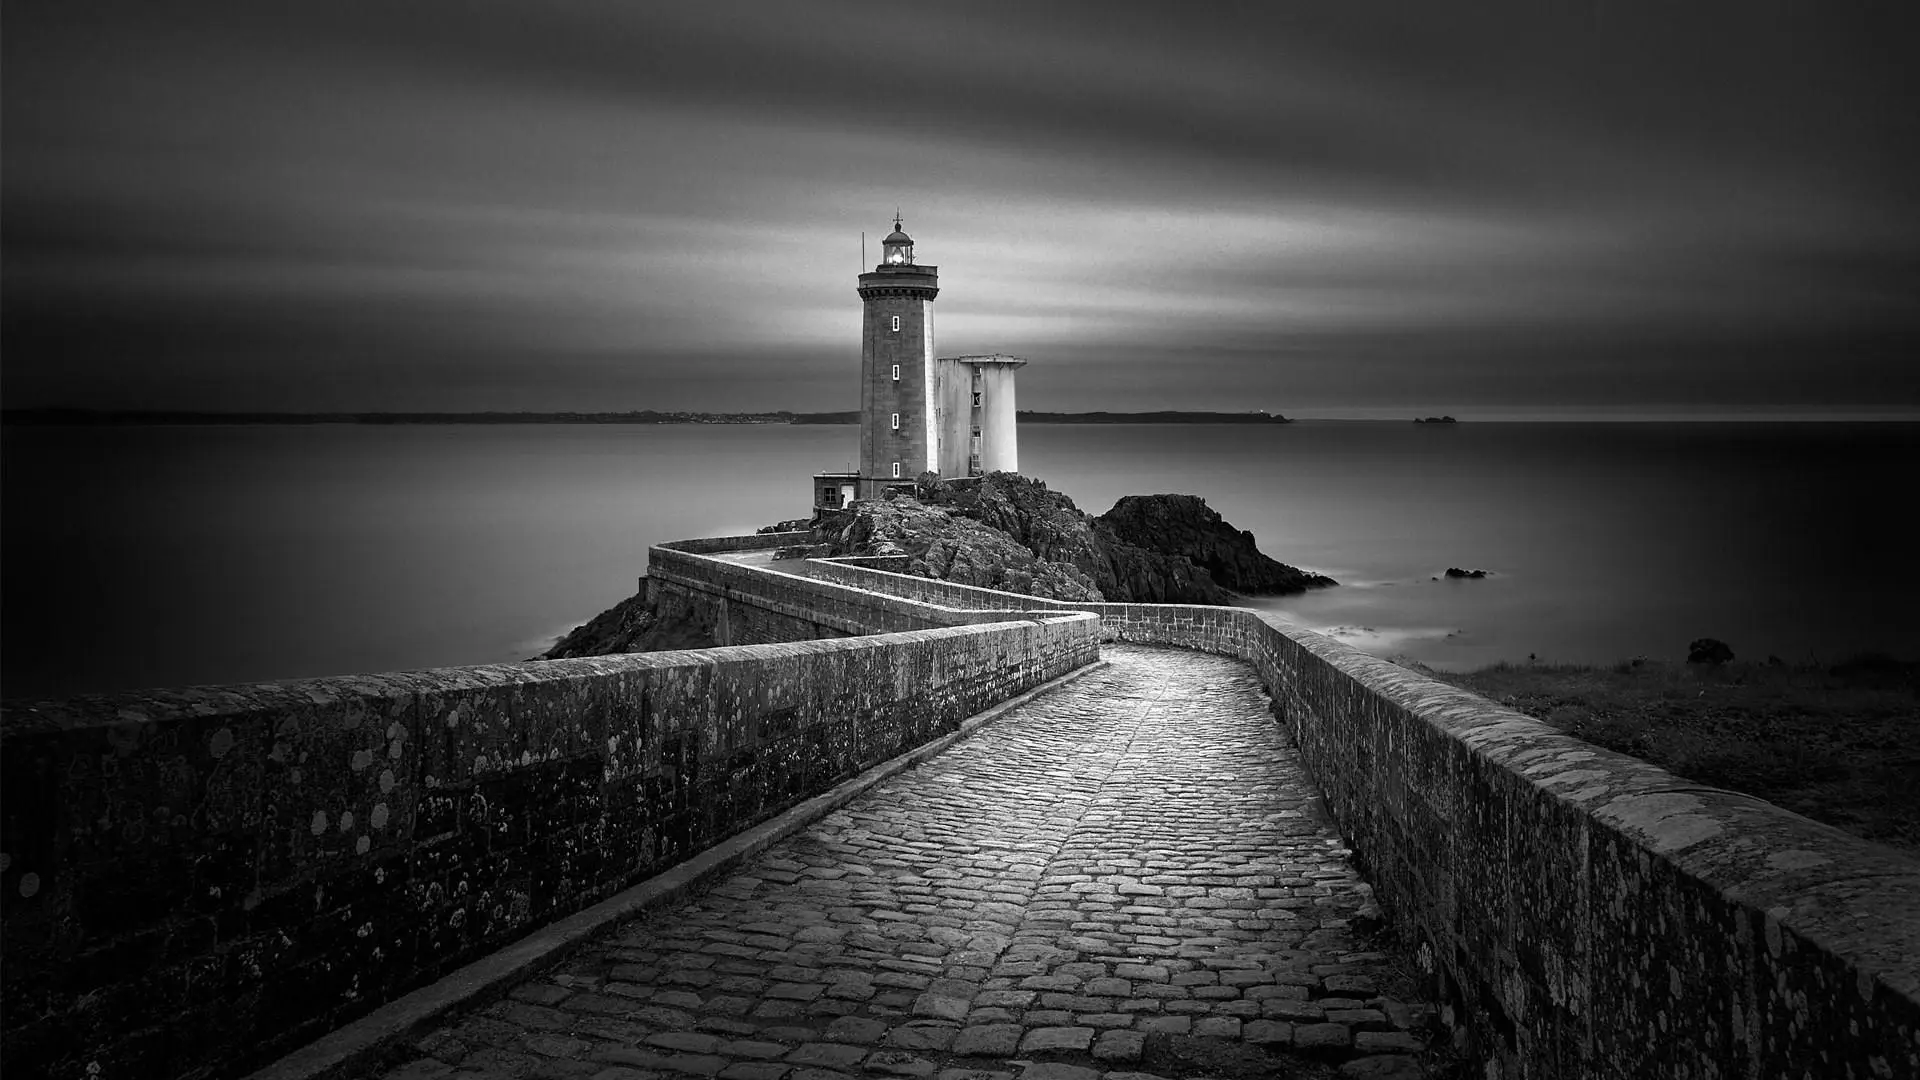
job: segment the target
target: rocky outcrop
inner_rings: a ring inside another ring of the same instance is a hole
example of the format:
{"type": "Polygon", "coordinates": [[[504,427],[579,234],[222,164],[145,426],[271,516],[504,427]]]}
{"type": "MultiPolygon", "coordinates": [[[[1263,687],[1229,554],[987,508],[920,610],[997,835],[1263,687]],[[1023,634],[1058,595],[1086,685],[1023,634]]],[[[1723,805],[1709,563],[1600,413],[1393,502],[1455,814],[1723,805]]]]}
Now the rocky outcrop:
{"type": "Polygon", "coordinates": [[[625,599],[566,634],[545,653],[535,659],[547,660],[642,651],[637,645],[656,622],[647,602],[644,589],[640,593],[625,599]]]}
{"type": "Polygon", "coordinates": [[[1278,562],[1259,551],[1253,533],[1232,527],[1200,497],[1189,495],[1126,496],[1093,522],[1096,529],[1121,542],[1164,555],[1178,556],[1207,571],[1222,588],[1245,594],[1291,594],[1335,584],[1332,579],[1278,562]]]}
{"type": "Polygon", "coordinates": [[[1717,639],[1709,638],[1702,638],[1691,641],[1686,662],[1690,664],[1701,664],[1717,666],[1732,662],[1736,656],[1727,644],[1717,639]]]}
{"type": "MultiPolygon", "coordinates": [[[[1335,584],[1331,579],[1279,563],[1258,551],[1251,533],[1233,528],[1198,497],[1182,495],[1129,496],[1098,519],[1080,511],[1069,496],[1049,490],[1044,482],[1005,472],[961,481],[941,481],[927,474],[916,486],[915,497],[862,501],[845,510],[823,512],[811,522],[782,522],[766,531],[792,532],[810,524],[810,542],[778,548],[776,558],[831,556],[890,556],[905,560],[904,572],[928,578],[1057,600],[1225,605],[1236,593],[1284,593],[1335,584]]],[[[714,646],[714,627],[701,622],[701,613],[672,606],[650,611],[642,595],[630,598],[567,635],[541,659],[714,646]]]]}
{"type": "Polygon", "coordinates": [[[909,560],[905,572],[925,577],[1061,600],[1101,600],[1102,594],[1092,579],[1074,564],[1045,559],[1007,533],[940,506],[929,506],[911,498],[859,503],[851,510],[823,515],[821,525],[825,541],[834,555],[905,555],[909,560]]]}
{"type": "Polygon", "coordinates": [[[992,473],[971,481],[937,481],[925,476],[917,487],[916,495],[929,505],[940,506],[1009,536],[1043,560],[1070,563],[1091,573],[1098,556],[1090,521],[1069,496],[1051,490],[1041,481],[1010,473],[992,473]]]}
{"type": "Polygon", "coordinates": [[[870,516],[875,524],[842,526],[834,544],[837,554],[911,554],[921,564],[910,573],[983,585],[995,560],[1006,560],[1013,571],[993,587],[1056,598],[1155,603],[1227,604],[1232,598],[1229,588],[1248,593],[1296,592],[1333,583],[1330,579],[1283,565],[1259,553],[1250,534],[1230,527],[1197,496],[1141,496],[1125,498],[1108,514],[1096,519],[1079,510],[1069,496],[1049,490],[1044,482],[1008,473],[995,473],[976,479],[943,482],[925,476],[916,488],[919,510],[905,511],[914,501],[862,504],[842,515],[847,521],[870,516]],[[1013,587],[1029,574],[1037,583],[1033,590],[1013,587]],[[1091,594],[1077,595],[1074,588],[1091,586],[1091,594]]]}
{"type": "Polygon", "coordinates": [[[1118,602],[1224,604],[1231,598],[1205,569],[1180,556],[1132,544],[1101,528],[1098,520],[1079,510],[1069,496],[1049,490],[1044,482],[1010,473],[992,473],[975,480],[920,483],[918,494],[927,501],[1007,535],[1045,561],[1073,567],[1093,583],[1097,595],[1085,599],[1104,599],[1118,602]]]}
{"type": "Polygon", "coordinates": [[[1111,539],[1102,545],[1107,561],[1107,572],[1103,577],[1108,598],[1119,602],[1200,604],[1225,606],[1231,603],[1232,595],[1220,586],[1205,569],[1177,556],[1169,556],[1111,539]]]}
{"type": "Polygon", "coordinates": [[[710,626],[701,625],[684,612],[656,610],[648,604],[644,584],[641,591],[610,608],[565,635],[548,652],[532,659],[549,660],[627,653],[709,648],[717,644],[710,626]]]}
{"type": "Polygon", "coordinates": [[[1489,576],[1491,572],[1484,569],[1465,569],[1458,567],[1448,567],[1444,573],[1445,577],[1449,579],[1483,579],[1489,576]]]}

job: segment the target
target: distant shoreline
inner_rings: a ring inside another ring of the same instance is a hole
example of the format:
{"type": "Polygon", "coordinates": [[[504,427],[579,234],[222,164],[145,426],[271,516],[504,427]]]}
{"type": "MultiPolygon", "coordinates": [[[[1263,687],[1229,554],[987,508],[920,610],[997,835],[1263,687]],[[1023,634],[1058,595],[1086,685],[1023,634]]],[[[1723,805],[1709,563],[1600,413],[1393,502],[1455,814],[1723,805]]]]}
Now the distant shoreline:
{"type": "MultiPolygon", "coordinates": [[[[708,412],[644,410],[619,412],[284,412],[189,410],[102,410],[54,408],[0,410],[0,427],[92,426],[97,427],[147,426],[480,425],[562,424],[569,425],[857,425],[858,412],[708,412]]],[[[1920,413],[1826,414],[1785,413],[1574,415],[1493,415],[1457,421],[1413,415],[1287,417],[1270,413],[1165,410],[1144,412],[1054,412],[1018,411],[1018,420],[1028,424],[1191,424],[1195,425],[1372,424],[1498,424],[1521,423],[1550,424],[1662,423],[1687,424],[1778,423],[1920,423],[1920,413]]]]}
{"type": "MultiPolygon", "coordinates": [[[[0,424],[27,426],[296,425],[341,424],[382,425],[413,424],[605,424],[628,425],[686,424],[765,425],[857,425],[857,411],[817,413],[773,412],[702,412],[645,410],[624,412],[275,412],[155,410],[16,409],[0,412],[0,424]]],[[[1094,412],[1078,413],[1020,411],[1017,418],[1028,423],[1129,424],[1203,423],[1260,424],[1291,423],[1286,417],[1259,412],[1247,413],[1166,411],[1131,413],[1094,412]]]]}

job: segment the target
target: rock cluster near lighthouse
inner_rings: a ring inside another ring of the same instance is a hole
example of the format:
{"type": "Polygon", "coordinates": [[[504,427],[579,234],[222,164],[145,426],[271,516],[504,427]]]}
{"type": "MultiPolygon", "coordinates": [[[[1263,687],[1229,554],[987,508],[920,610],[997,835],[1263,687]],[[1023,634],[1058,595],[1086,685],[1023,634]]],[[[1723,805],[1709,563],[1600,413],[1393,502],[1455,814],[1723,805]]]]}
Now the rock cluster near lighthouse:
{"type": "MultiPolygon", "coordinates": [[[[1237,594],[1287,594],[1335,584],[1334,580],[1278,562],[1259,552],[1252,533],[1232,527],[1200,497],[1188,495],[1127,496],[1105,515],[1091,516],[1041,481],[1011,473],[994,473],[959,481],[942,481],[927,473],[915,485],[914,496],[859,501],[845,510],[824,512],[812,522],[810,542],[785,548],[781,555],[902,556],[906,572],[921,577],[1063,601],[1228,605],[1237,594]]],[[[714,629],[689,611],[651,606],[643,595],[629,598],[569,634],[540,659],[712,647],[714,629]]],[[[784,522],[784,530],[808,523],[784,522]]]]}
{"type": "Polygon", "coordinates": [[[1087,571],[1069,560],[1046,558],[1007,532],[937,505],[929,505],[913,499],[860,502],[850,510],[824,516],[816,530],[832,555],[906,555],[909,559],[907,572],[920,576],[1062,600],[1099,601],[1104,595],[1087,571]]]}
{"type": "Polygon", "coordinates": [[[1096,521],[1103,531],[1119,541],[1170,556],[1183,557],[1210,573],[1217,583],[1230,591],[1247,594],[1290,594],[1337,584],[1330,578],[1283,564],[1259,552],[1252,532],[1236,529],[1196,495],[1125,496],[1096,521]]]}
{"type": "Polygon", "coordinates": [[[1335,584],[1331,579],[1282,564],[1260,553],[1251,533],[1231,527],[1197,495],[1127,496],[1105,515],[1093,517],[1078,509],[1071,498],[1032,478],[995,472],[975,480],[956,482],[922,478],[915,499],[860,503],[846,511],[824,516],[816,529],[836,555],[906,554],[910,574],[1064,600],[1102,600],[1122,602],[1228,604],[1234,594],[1284,594],[1335,584]]]}

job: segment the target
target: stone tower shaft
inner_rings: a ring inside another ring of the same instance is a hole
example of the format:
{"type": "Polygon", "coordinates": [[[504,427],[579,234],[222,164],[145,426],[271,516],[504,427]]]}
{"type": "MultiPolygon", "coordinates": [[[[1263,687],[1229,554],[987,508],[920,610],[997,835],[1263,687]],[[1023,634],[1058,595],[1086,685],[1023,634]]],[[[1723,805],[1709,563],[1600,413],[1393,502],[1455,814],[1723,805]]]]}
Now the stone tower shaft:
{"type": "Polygon", "coordinates": [[[863,301],[861,424],[861,443],[856,498],[877,498],[890,486],[910,485],[921,472],[938,470],[939,432],[936,419],[933,318],[932,304],[938,293],[937,267],[915,264],[912,243],[896,218],[896,230],[883,241],[883,262],[872,271],[859,276],[858,292],[863,301]]]}

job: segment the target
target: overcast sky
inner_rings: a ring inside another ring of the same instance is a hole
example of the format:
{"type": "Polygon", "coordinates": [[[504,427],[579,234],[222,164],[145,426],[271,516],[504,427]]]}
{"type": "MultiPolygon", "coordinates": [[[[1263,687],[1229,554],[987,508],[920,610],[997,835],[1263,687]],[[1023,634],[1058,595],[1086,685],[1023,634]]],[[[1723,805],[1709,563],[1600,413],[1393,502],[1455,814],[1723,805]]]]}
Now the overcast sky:
{"type": "Polygon", "coordinates": [[[942,285],[934,326],[941,354],[1002,351],[1023,355],[1021,406],[1040,409],[1265,408],[1286,413],[1397,406],[1920,406],[1920,124],[1911,0],[1302,3],[1025,5],[578,1],[117,3],[9,3],[4,38],[4,404],[277,409],[851,409],[857,404],[860,232],[873,262],[896,205],[942,285]]]}

